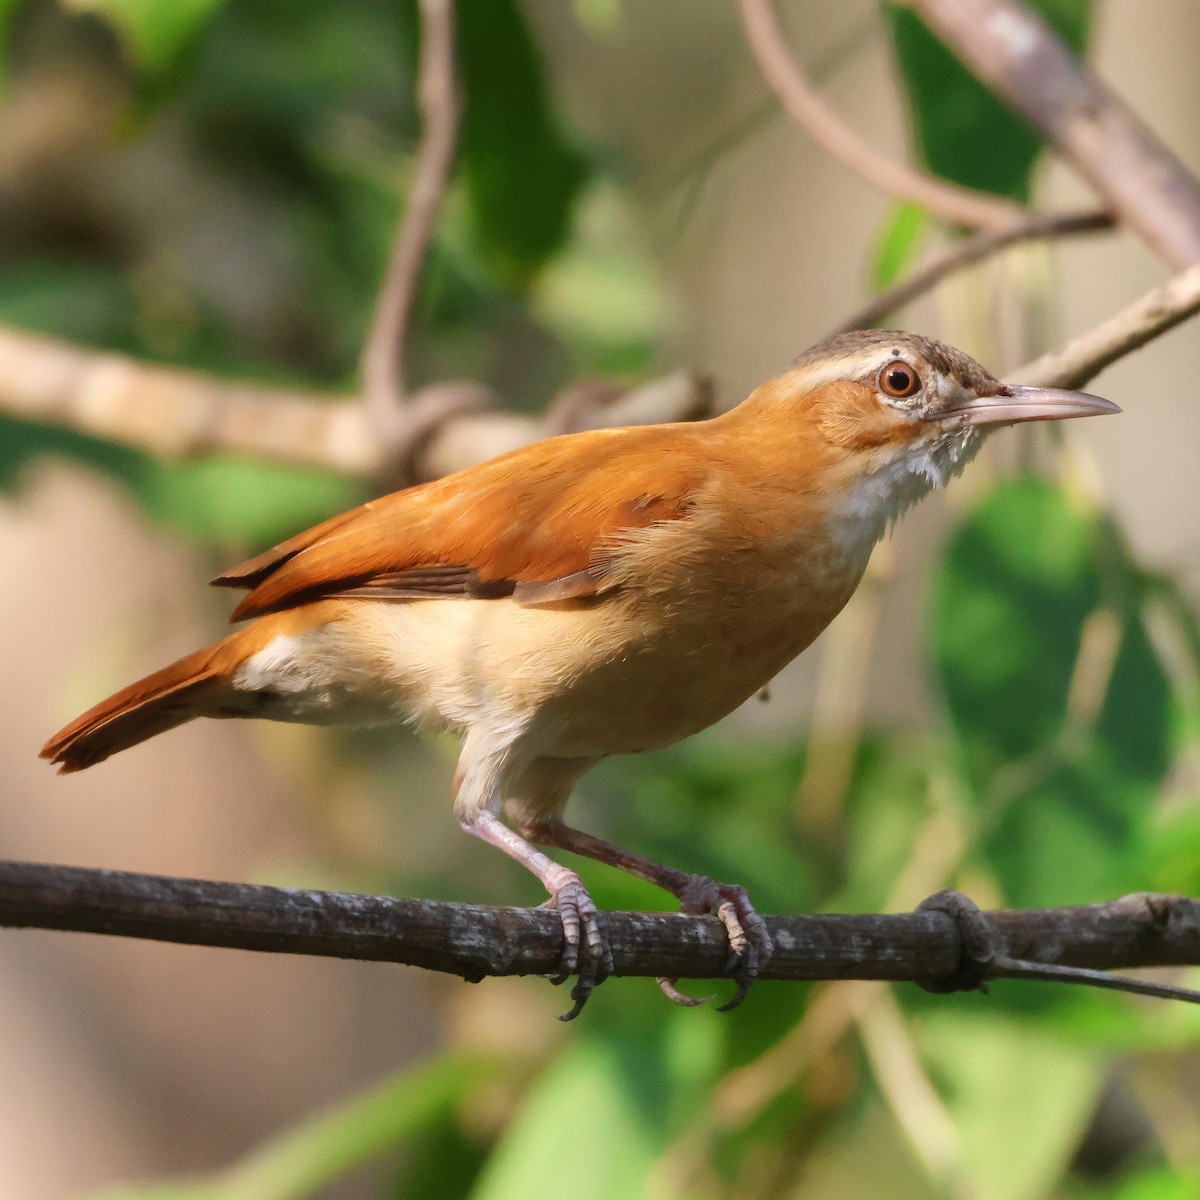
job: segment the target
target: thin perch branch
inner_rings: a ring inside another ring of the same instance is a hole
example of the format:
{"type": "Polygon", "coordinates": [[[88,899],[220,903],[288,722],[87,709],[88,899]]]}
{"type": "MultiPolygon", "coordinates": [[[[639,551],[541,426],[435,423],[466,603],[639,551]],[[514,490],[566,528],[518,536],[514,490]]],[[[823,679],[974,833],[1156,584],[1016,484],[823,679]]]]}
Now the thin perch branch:
{"type": "Polygon", "coordinates": [[[1042,136],[1093,186],[1118,219],[1176,270],[1200,261],[1200,182],[1141,120],[1071,50],[1039,15],[1019,0],[899,0],[913,9],[987,87],[1035,126],[1042,136]]]}
{"type": "Polygon", "coordinates": [[[959,243],[944,255],[893,288],[882,293],[843,321],[831,334],[869,328],[932,289],[949,276],[978,263],[1015,244],[1023,242],[1099,232],[1112,229],[1115,222],[1110,214],[1101,210],[1082,212],[1032,215],[1020,223],[998,231],[980,233],[959,243]]]}
{"type": "Polygon", "coordinates": [[[421,132],[414,179],[398,229],[361,356],[360,371],[366,406],[379,435],[391,444],[407,431],[402,408],[406,395],[406,340],[420,276],[453,164],[459,123],[459,109],[454,50],[455,25],[453,0],[420,0],[420,51],[416,89],[421,121],[421,132]]]}
{"type": "MultiPolygon", "coordinates": [[[[78,931],[249,950],[395,962],[459,975],[466,978],[555,973],[563,947],[559,914],[544,908],[505,908],[205,881],[32,863],[0,862],[0,926],[78,931]]],[[[1001,910],[987,914],[999,951],[1012,958],[1099,969],[1200,963],[1200,902],[1181,897],[1138,894],[1104,904],[1048,910],[1001,910]]],[[[770,917],[767,921],[776,950],[762,978],[924,980],[945,978],[959,966],[963,946],[956,923],[942,912],[770,917]]],[[[603,916],[619,976],[718,978],[728,956],[727,937],[718,919],[663,913],[609,912],[603,916]]]]}
{"type": "Polygon", "coordinates": [[[1009,201],[945,181],[887,157],[868,144],[844,124],[807,81],[788,49],[770,0],[738,0],[746,36],[763,75],[789,115],[830,155],[871,185],[900,199],[908,200],[937,217],[954,224],[995,232],[1020,221],[1023,209],[1009,201]]]}
{"type": "Polygon", "coordinates": [[[1197,263],[1100,324],[1012,373],[1011,380],[1027,385],[1080,388],[1111,364],[1200,312],[1200,263],[1197,263]]]}

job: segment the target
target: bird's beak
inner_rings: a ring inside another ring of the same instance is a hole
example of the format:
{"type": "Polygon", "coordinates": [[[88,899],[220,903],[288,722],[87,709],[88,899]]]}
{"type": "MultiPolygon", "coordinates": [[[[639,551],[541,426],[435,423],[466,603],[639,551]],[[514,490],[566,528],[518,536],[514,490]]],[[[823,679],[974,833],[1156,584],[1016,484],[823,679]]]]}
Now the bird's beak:
{"type": "Polygon", "coordinates": [[[958,405],[929,415],[938,419],[962,415],[969,425],[980,426],[1032,421],[1057,420],[1120,413],[1121,409],[1113,402],[1091,394],[1060,389],[1005,385],[1001,393],[970,398],[958,405]]]}

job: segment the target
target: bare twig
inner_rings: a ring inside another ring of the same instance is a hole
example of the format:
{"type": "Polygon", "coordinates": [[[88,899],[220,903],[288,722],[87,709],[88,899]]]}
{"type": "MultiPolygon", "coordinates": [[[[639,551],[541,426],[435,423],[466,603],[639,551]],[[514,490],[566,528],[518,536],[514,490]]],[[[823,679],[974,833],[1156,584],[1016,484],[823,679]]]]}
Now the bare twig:
{"type": "Polygon", "coordinates": [[[809,83],[788,50],[770,0],[738,0],[747,39],[766,80],[790,116],[807,131],[826,152],[876,188],[913,203],[945,221],[975,229],[999,231],[1021,220],[1022,208],[1000,197],[956,185],[903,164],[880,153],[845,126],[809,83]]]}
{"type": "Polygon", "coordinates": [[[1090,330],[1012,373],[1012,380],[1031,386],[1082,387],[1107,366],[1200,312],[1200,266],[1199,262],[1090,330]]]}
{"type": "Polygon", "coordinates": [[[1028,120],[1091,183],[1121,223],[1136,233],[1159,255],[1178,270],[1200,260],[1200,183],[1161,141],[1071,50],[1040,16],[1019,0],[900,0],[916,11],[985,85],[1028,120]]]}
{"type": "Polygon", "coordinates": [[[397,232],[362,353],[360,368],[365,403],[378,434],[391,444],[408,432],[402,406],[406,398],[406,340],[419,280],[454,159],[459,119],[454,49],[455,25],[453,0],[420,0],[420,50],[416,90],[421,120],[421,133],[414,179],[397,232]]]}
{"type": "Polygon", "coordinates": [[[880,294],[841,323],[831,334],[870,327],[932,289],[948,276],[976,264],[1013,245],[1027,241],[1093,233],[1111,229],[1114,224],[1112,215],[1100,210],[1081,212],[1032,215],[1019,223],[998,231],[981,233],[960,242],[944,255],[891,289],[880,294]]]}
{"type": "MultiPolygon", "coordinates": [[[[251,950],[404,963],[476,979],[487,976],[554,973],[563,949],[559,915],[545,908],[504,908],[215,882],[41,864],[0,862],[0,926],[68,930],[251,950]]],[[[1200,901],[1139,893],[1105,904],[1047,910],[1000,910],[987,914],[999,950],[1011,958],[1106,970],[1118,967],[1200,964],[1200,901]]],[[[963,948],[956,924],[942,912],[767,917],[776,950],[764,979],[942,979],[958,967],[963,948]]],[[[728,955],[727,937],[719,920],[671,913],[610,912],[603,918],[619,976],[720,977],[728,955]]]]}

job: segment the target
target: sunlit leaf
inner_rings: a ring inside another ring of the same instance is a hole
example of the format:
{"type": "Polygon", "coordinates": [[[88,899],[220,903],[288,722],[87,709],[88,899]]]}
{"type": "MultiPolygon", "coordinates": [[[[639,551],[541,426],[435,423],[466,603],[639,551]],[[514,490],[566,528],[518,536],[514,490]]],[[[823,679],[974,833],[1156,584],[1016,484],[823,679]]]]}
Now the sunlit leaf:
{"type": "Polygon", "coordinates": [[[1031,1200],[1045,1195],[1062,1174],[1082,1136],[1095,1105],[1106,1072],[1098,1057],[1061,1039],[1031,1029],[1024,1022],[965,1014],[962,1010],[932,1012],[913,1022],[919,1048],[960,1136],[969,1176],[986,1200],[1031,1200]]]}
{"type": "Polygon", "coordinates": [[[114,27],[138,63],[152,70],[163,70],[171,65],[227,0],[64,0],[66,6],[80,12],[90,12],[102,17],[114,27]]]}
{"type": "Polygon", "coordinates": [[[1200,1195],[1200,1171],[1181,1169],[1169,1166],[1154,1166],[1121,1181],[1109,1195],[1107,1200],[1193,1200],[1200,1195]]]}
{"type": "Polygon", "coordinates": [[[261,463],[219,456],[192,463],[168,464],[130,449],[65,430],[0,418],[0,491],[13,489],[21,482],[25,469],[45,455],[67,457],[117,480],[128,488],[153,519],[168,524],[192,538],[243,546],[268,545],[357,501],[357,486],[334,473],[261,463]]]}
{"type": "Polygon", "coordinates": [[[606,1200],[610,1197],[638,1195],[661,1136],[644,1090],[651,1060],[639,1060],[633,1053],[635,1043],[600,1045],[583,1041],[574,1045],[541,1076],[484,1169],[471,1200],[524,1200],[546,1193],[547,1181],[568,1181],[572,1200],[606,1200]]]}
{"type": "Polygon", "coordinates": [[[530,297],[531,308],[544,324],[564,339],[588,372],[620,374],[646,368],[667,334],[671,307],[664,287],[646,256],[638,254],[631,234],[628,206],[614,187],[590,188],[581,204],[574,235],[539,276],[530,297]]]}
{"type": "Polygon", "coordinates": [[[135,488],[136,495],[151,516],[196,539],[269,546],[284,536],[350,506],[359,497],[355,485],[332,473],[217,456],[192,463],[148,467],[135,488]]]}
{"type": "Polygon", "coordinates": [[[928,229],[929,221],[925,211],[913,204],[906,202],[898,205],[887,216],[875,243],[871,273],[871,285],[876,291],[891,286],[907,268],[919,248],[922,236],[928,229]]]}
{"type": "MultiPolygon", "coordinates": [[[[1033,167],[1042,145],[1032,128],[1001,104],[928,29],[909,7],[886,2],[884,7],[890,23],[894,56],[909,103],[918,147],[928,166],[936,173],[961,184],[1024,201],[1028,196],[1033,167]]],[[[1039,10],[1076,50],[1082,50],[1089,29],[1090,0],[1030,0],[1031,6],[1039,10]]]]}

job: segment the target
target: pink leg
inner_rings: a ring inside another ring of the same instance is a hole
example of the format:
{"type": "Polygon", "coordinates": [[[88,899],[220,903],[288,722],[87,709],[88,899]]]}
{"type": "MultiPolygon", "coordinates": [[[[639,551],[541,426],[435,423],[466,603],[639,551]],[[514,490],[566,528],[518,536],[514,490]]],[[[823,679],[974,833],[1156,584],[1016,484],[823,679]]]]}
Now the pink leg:
{"type": "MultiPolygon", "coordinates": [[[[728,934],[732,956],[726,968],[738,982],[738,990],[721,1011],[733,1008],[742,1003],[760,968],[769,960],[773,947],[765,922],[754,908],[745,889],[738,885],[719,883],[707,877],[679,870],[614,846],[600,838],[577,830],[555,820],[528,823],[522,828],[533,840],[567,850],[631,873],[675,895],[680,901],[681,911],[697,915],[715,913],[722,922],[728,934]]],[[[701,1003],[679,993],[673,979],[659,979],[659,985],[672,1000],[685,1004],[701,1003]]]]}
{"type": "Polygon", "coordinates": [[[577,874],[555,862],[501,822],[492,812],[486,811],[459,822],[464,830],[498,848],[530,870],[545,886],[550,895],[550,901],[560,912],[564,935],[564,951],[559,974],[552,982],[561,983],[578,970],[579,978],[571,994],[574,1004],[571,1010],[559,1019],[570,1020],[579,1014],[595,986],[606,978],[613,970],[612,954],[601,929],[598,910],[577,874]]]}

